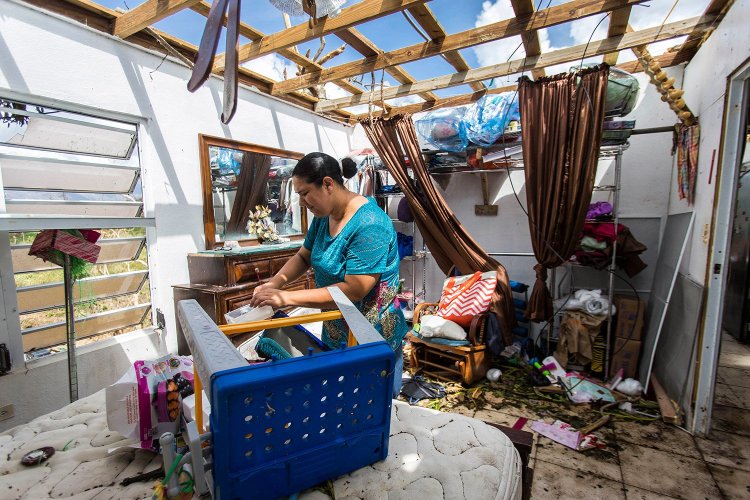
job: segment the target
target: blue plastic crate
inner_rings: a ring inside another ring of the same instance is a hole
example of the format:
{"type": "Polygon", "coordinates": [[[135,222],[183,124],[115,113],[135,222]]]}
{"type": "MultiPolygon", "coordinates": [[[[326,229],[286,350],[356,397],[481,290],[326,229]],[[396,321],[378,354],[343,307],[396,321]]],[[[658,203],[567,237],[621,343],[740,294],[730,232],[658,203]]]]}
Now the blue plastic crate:
{"type": "Polygon", "coordinates": [[[285,360],[215,372],[211,377],[211,420],[213,459],[214,499],[250,498],[259,499],[284,497],[386,458],[388,451],[395,360],[394,353],[385,342],[376,342],[285,360]]]}

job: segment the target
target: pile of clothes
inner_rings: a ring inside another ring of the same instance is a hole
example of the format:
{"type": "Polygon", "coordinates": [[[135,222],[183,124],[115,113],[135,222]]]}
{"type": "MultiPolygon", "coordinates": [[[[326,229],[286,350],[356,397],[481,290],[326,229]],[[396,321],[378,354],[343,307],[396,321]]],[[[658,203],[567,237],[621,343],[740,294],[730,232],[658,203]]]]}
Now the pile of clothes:
{"type": "Polygon", "coordinates": [[[624,224],[613,224],[612,205],[604,200],[590,205],[582,232],[580,242],[574,254],[575,259],[579,264],[602,270],[607,268],[611,261],[613,245],[616,245],[616,266],[622,268],[629,277],[633,277],[648,266],[638,256],[648,248],[636,239],[624,224]]]}

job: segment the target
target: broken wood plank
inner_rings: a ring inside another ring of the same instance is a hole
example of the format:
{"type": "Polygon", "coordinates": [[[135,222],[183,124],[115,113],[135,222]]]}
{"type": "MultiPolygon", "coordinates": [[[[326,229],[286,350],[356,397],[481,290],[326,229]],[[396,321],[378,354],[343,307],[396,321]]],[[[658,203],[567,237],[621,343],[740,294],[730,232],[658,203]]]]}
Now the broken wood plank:
{"type": "MultiPolygon", "coordinates": [[[[328,17],[322,18],[311,28],[307,22],[265,37],[240,47],[239,58],[240,63],[321,37],[367,21],[379,18],[387,15],[430,0],[365,0],[343,10],[334,18],[328,17]]],[[[223,72],[225,61],[222,54],[215,58],[214,71],[223,72]]],[[[311,86],[306,84],[303,88],[311,86]]]]}
{"type": "Polygon", "coordinates": [[[658,381],[655,375],[652,372],[650,380],[656,397],[659,404],[661,416],[664,422],[676,425],[680,425],[682,420],[678,412],[675,407],[676,405],[671,399],[658,381]]]}
{"type": "Polygon", "coordinates": [[[272,89],[272,94],[282,94],[335,79],[346,78],[379,70],[386,67],[423,59],[445,52],[462,49],[492,41],[522,34],[526,31],[548,27],[631,5],[642,3],[645,0],[575,0],[564,4],[542,10],[528,15],[506,20],[447,36],[440,41],[420,43],[364,59],[344,64],[280,82],[272,89]]]}
{"type": "MultiPolygon", "coordinates": [[[[612,38],[608,38],[587,44],[583,44],[530,57],[525,58],[425,80],[420,81],[413,84],[390,87],[380,92],[379,98],[390,99],[430,90],[448,88],[471,82],[513,74],[528,70],[581,60],[586,57],[600,55],[616,50],[622,50],[653,42],[679,37],[701,28],[705,29],[712,25],[714,16],[701,16],[675,22],[659,27],[655,27],[612,38]]],[[[331,100],[320,101],[315,107],[315,111],[325,111],[348,107],[368,102],[371,97],[368,92],[360,95],[331,100]]]]}

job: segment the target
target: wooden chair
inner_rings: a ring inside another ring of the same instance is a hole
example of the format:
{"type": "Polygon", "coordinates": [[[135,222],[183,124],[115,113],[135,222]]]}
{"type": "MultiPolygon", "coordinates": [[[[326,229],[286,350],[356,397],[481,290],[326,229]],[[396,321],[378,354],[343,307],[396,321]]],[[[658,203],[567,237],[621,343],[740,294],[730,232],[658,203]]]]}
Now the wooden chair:
{"type": "MultiPolygon", "coordinates": [[[[484,313],[474,318],[467,332],[467,340],[469,344],[465,346],[450,346],[431,342],[427,339],[420,338],[410,333],[407,337],[412,346],[410,357],[410,362],[416,373],[422,373],[426,375],[443,381],[460,382],[465,385],[470,385],[483,378],[490,366],[490,355],[487,351],[484,339],[484,334],[488,313],[484,313]]],[[[413,323],[417,325],[422,315],[433,314],[437,310],[438,304],[434,303],[421,303],[414,309],[413,323]]]]}

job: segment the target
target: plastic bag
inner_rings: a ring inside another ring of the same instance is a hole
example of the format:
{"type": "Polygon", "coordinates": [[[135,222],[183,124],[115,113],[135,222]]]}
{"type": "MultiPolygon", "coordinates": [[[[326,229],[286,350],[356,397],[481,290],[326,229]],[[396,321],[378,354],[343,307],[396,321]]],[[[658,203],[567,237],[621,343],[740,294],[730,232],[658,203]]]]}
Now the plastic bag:
{"type": "Polygon", "coordinates": [[[520,113],[517,92],[505,92],[500,94],[486,95],[481,98],[471,106],[464,116],[462,132],[465,136],[465,141],[485,147],[493,145],[503,134],[512,122],[520,123],[520,113]]]}
{"type": "Polygon", "coordinates": [[[451,108],[441,109],[429,112],[420,119],[415,122],[415,128],[422,139],[429,145],[434,148],[445,151],[457,152],[465,150],[468,145],[465,134],[461,134],[462,120],[466,111],[466,107],[451,108]]]}
{"type": "Polygon", "coordinates": [[[107,422],[109,429],[121,433],[124,437],[140,441],[142,448],[151,449],[152,441],[167,431],[178,435],[181,411],[181,400],[193,393],[193,365],[191,357],[170,355],[153,360],[139,360],[134,362],[132,367],[114,384],[106,388],[106,400],[107,422]]]}

